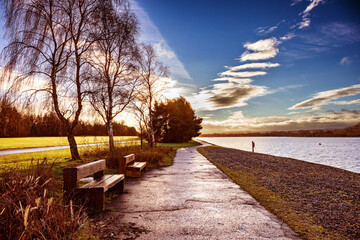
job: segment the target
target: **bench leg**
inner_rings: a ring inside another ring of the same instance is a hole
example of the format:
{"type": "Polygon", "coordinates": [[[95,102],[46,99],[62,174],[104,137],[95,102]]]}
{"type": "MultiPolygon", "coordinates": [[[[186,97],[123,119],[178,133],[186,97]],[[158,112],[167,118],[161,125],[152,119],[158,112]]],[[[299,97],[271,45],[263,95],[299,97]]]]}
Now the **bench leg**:
{"type": "Polygon", "coordinates": [[[99,210],[105,210],[105,193],[103,188],[92,188],[91,191],[91,205],[95,208],[99,210]]]}
{"type": "Polygon", "coordinates": [[[141,171],[137,169],[130,169],[132,170],[127,170],[126,172],[126,176],[129,177],[141,177],[141,171]]]}
{"type": "Polygon", "coordinates": [[[123,193],[125,189],[125,179],[124,179],[118,183],[114,186],[114,190],[119,193],[123,193]]]}

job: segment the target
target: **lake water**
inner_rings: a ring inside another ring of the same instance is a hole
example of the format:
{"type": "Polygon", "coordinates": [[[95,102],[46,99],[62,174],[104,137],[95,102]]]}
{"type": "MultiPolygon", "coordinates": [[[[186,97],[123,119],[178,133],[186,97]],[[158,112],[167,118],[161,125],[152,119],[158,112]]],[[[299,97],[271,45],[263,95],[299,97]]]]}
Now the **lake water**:
{"type": "Polygon", "coordinates": [[[284,157],[287,157],[340,168],[354,172],[360,173],[360,138],[309,138],[287,137],[202,137],[198,140],[202,140],[221,146],[248,151],[252,151],[251,141],[255,141],[255,152],[267,154],[284,157]]]}

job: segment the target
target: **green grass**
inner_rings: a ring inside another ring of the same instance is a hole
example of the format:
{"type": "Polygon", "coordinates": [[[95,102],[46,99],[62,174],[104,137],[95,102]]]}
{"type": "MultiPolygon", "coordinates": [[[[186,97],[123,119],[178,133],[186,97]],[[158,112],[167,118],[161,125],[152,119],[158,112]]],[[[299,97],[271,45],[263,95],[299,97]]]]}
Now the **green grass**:
{"type": "MultiPolygon", "coordinates": [[[[62,149],[60,150],[56,150],[46,151],[27,153],[18,154],[4,155],[0,156],[0,166],[4,167],[9,166],[19,165],[25,167],[33,162],[46,159],[48,162],[52,162],[56,161],[59,165],[62,162],[67,162],[71,160],[71,155],[69,149],[62,149]]],[[[158,143],[157,145],[161,147],[169,147],[173,148],[169,156],[161,160],[161,166],[169,166],[171,165],[177,149],[187,147],[196,146],[200,144],[195,141],[191,141],[186,143],[158,143]]],[[[91,158],[91,152],[107,151],[108,147],[107,145],[100,145],[96,146],[92,146],[80,147],[78,148],[81,158],[83,159],[96,160],[91,158]]],[[[116,144],[115,143],[116,147],[127,146],[139,146],[140,143],[124,143],[122,144],[116,144]]],[[[135,139],[132,137],[118,137],[117,141],[123,141],[135,139]]],[[[83,142],[87,139],[91,139],[93,137],[79,137],[83,142]]],[[[102,139],[108,140],[104,137],[96,137],[95,140],[99,142],[102,139]]],[[[45,139],[49,139],[46,136],[45,139]]],[[[52,137],[49,138],[52,139],[52,137]]]]}
{"type": "MultiPolygon", "coordinates": [[[[27,153],[18,154],[4,155],[0,156],[0,166],[4,167],[9,166],[19,165],[24,167],[30,164],[35,161],[42,160],[46,159],[48,162],[52,162],[56,161],[57,163],[71,161],[71,154],[69,149],[62,149],[60,150],[56,150],[46,151],[27,153]]],[[[99,145],[95,146],[91,146],[81,147],[78,148],[81,158],[85,159],[89,158],[90,152],[95,152],[100,150],[107,151],[109,145],[99,145]]],[[[116,147],[127,146],[129,145],[134,146],[139,145],[139,143],[127,143],[115,144],[116,147]]],[[[93,158],[89,160],[94,160],[93,158]]]]}
{"type": "MultiPolygon", "coordinates": [[[[21,137],[17,138],[0,138],[0,150],[18,149],[27,148],[46,147],[55,146],[59,146],[68,145],[67,137],[21,137]]],[[[78,145],[83,144],[97,143],[101,143],[108,142],[108,136],[77,136],[75,138],[78,145]]],[[[115,136],[113,141],[125,141],[138,140],[138,136],[115,136]]]]}

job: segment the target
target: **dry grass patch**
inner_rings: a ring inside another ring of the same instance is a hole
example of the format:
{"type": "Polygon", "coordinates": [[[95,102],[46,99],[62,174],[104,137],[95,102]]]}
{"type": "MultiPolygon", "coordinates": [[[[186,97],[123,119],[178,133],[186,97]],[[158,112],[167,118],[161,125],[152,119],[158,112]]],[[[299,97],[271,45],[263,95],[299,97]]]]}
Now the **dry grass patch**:
{"type": "Polygon", "coordinates": [[[74,239],[84,234],[86,220],[87,218],[81,206],[74,206],[71,201],[69,205],[64,205],[62,197],[58,195],[59,186],[53,175],[52,166],[42,162],[25,169],[6,169],[0,172],[0,239],[74,239]]]}

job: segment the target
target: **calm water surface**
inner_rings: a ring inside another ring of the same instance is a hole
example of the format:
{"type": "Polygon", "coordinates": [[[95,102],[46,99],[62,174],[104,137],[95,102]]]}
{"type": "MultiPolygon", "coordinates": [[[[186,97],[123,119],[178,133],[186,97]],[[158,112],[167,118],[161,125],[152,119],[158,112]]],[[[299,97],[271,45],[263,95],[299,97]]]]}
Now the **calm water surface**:
{"type": "Polygon", "coordinates": [[[202,137],[197,139],[199,139],[221,146],[249,151],[251,151],[251,142],[255,141],[255,152],[263,153],[278,156],[293,158],[297,159],[331,166],[344,169],[355,172],[360,173],[360,138],[308,138],[286,137],[202,137]]]}

